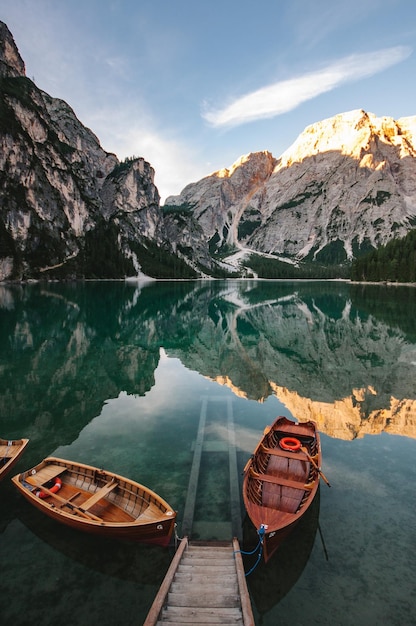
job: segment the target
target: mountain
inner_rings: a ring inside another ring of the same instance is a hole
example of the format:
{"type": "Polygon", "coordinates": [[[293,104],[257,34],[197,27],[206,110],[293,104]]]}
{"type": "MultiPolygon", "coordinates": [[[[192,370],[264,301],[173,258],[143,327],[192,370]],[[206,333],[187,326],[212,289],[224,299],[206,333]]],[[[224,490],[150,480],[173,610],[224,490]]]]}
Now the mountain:
{"type": "MultiPolygon", "coordinates": [[[[144,260],[151,265],[154,254],[151,245],[162,245],[166,241],[158,191],[154,184],[154,169],[142,158],[132,158],[120,163],[116,156],[103,150],[96,136],[78,120],[73,110],[63,101],[49,96],[26,77],[24,64],[6,24],[0,23],[0,280],[10,279],[91,277],[116,278],[140,273],[144,260]]],[[[168,246],[165,254],[170,261],[168,246]]]]}
{"type": "Polygon", "coordinates": [[[191,212],[202,226],[214,252],[244,249],[297,262],[304,260],[337,263],[348,261],[395,238],[403,236],[416,225],[416,116],[397,120],[387,117],[378,118],[362,109],[342,114],[309,126],[280,158],[275,160],[269,152],[254,153],[242,158],[228,170],[222,170],[185,187],[179,196],[171,196],[165,201],[168,208],[191,212]]]}

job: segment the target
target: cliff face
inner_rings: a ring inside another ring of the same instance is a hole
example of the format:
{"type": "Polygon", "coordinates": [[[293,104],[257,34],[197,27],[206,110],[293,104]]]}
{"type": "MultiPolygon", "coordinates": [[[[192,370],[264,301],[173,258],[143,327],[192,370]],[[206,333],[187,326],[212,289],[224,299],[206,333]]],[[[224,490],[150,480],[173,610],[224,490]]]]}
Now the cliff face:
{"type": "Polygon", "coordinates": [[[360,110],[340,115],[308,127],[282,156],[267,185],[266,196],[262,205],[262,224],[249,240],[249,245],[264,252],[275,252],[303,258],[309,255],[314,259],[329,253],[331,247],[338,246],[344,258],[353,258],[360,249],[380,246],[396,236],[403,236],[416,224],[416,179],[415,138],[416,118],[395,121],[391,118],[379,118],[360,110]]]}
{"type": "Polygon", "coordinates": [[[229,169],[223,169],[199,181],[186,186],[179,196],[171,196],[166,199],[165,209],[171,210],[175,207],[182,210],[196,220],[210,244],[212,253],[226,245],[234,245],[247,234],[260,225],[260,215],[258,207],[264,194],[266,184],[272,174],[276,161],[270,152],[259,152],[242,157],[229,169]]]}
{"type": "Polygon", "coordinates": [[[416,117],[395,120],[385,117],[379,118],[360,109],[311,125],[277,161],[268,153],[251,154],[237,162],[231,169],[217,172],[185,188],[180,195],[167,198],[167,205],[187,208],[202,225],[207,237],[218,247],[228,244],[295,260],[305,259],[338,262],[353,258],[361,251],[379,247],[395,237],[404,236],[416,223],[416,117]]]}
{"type": "Polygon", "coordinates": [[[0,280],[50,276],[62,277],[95,275],[99,264],[104,274],[98,277],[114,277],[137,274],[141,267],[137,254],[137,243],[148,238],[157,239],[162,217],[159,206],[159,195],[154,183],[154,171],[142,157],[120,164],[115,155],[105,152],[94,134],[82,125],[70,107],[61,100],[50,97],[25,76],[25,69],[12,37],[5,24],[0,23],[1,37],[0,58],[1,108],[0,127],[0,280]],[[106,258],[106,250],[110,253],[111,263],[106,258]],[[96,248],[99,240],[102,250],[96,248]]]}
{"type": "Polygon", "coordinates": [[[16,77],[25,75],[25,65],[18,51],[12,36],[6,25],[0,21],[0,75],[7,77],[16,77]]]}

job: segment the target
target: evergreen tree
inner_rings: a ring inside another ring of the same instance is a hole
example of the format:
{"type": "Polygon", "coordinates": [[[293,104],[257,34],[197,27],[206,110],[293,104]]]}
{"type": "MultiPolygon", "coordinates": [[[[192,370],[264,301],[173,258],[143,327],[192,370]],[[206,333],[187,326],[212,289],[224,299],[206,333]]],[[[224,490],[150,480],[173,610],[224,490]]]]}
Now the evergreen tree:
{"type": "Polygon", "coordinates": [[[351,279],[357,281],[375,281],[412,282],[416,282],[416,230],[412,230],[403,239],[394,239],[387,244],[354,261],[351,268],[351,279]]]}

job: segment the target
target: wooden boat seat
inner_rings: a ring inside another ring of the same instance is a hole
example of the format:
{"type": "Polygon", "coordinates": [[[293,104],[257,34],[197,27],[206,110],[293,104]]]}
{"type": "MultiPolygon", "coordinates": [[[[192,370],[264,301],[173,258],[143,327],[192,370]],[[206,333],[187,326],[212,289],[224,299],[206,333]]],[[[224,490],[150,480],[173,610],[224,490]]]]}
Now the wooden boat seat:
{"type": "Polygon", "coordinates": [[[119,484],[115,481],[111,481],[103,486],[88,499],[80,505],[81,510],[87,511],[99,501],[115,489],[119,484]]]}
{"type": "Polygon", "coordinates": [[[299,429],[295,432],[294,430],[288,431],[278,429],[273,431],[273,434],[277,434],[279,438],[288,437],[294,437],[298,439],[302,440],[304,446],[306,442],[312,442],[315,438],[315,437],[302,431],[302,429],[299,429]]]}
{"type": "Polygon", "coordinates": [[[256,479],[261,481],[275,484],[281,486],[289,487],[304,491],[312,489],[313,485],[311,484],[307,484],[303,481],[297,481],[286,479],[281,477],[268,474],[259,474],[251,470],[251,476],[256,479]]]}
{"type": "Polygon", "coordinates": [[[35,473],[30,475],[30,484],[39,487],[62,474],[66,469],[66,467],[58,465],[52,464],[48,464],[35,473]]]}

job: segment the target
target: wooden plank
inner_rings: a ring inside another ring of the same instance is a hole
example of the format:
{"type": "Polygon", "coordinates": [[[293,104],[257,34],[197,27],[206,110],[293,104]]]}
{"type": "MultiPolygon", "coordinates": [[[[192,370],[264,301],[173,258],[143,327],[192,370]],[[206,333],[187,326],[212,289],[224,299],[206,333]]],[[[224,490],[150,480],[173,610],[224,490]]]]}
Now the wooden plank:
{"type": "MultiPolygon", "coordinates": [[[[198,571],[180,572],[178,569],[175,575],[175,582],[182,583],[192,583],[204,585],[211,578],[218,579],[218,574],[216,577],[213,573],[210,578],[206,572],[199,573],[198,571]]],[[[234,571],[230,573],[221,573],[221,582],[227,584],[235,580],[235,573],[234,571]]]]}
{"type": "Polygon", "coordinates": [[[237,538],[233,538],[233,542],[234,556],[236,565],[237,579],[239,590],[244,626],[254,626],[255,624],[248,588],[245,575],[244,566],[241,554],[239,542],[237,538]]]}
{"type": "Polygon", "coordinates": [[[65,471],[67,467],[53,464],[49,464],[39,470],[34,474],[30,474],[24,479],[31,484],[40,487],[45,483],[57,477],[65,471]]]}
{"type": "Polygon", "coordinates": [[[161,518],[163,514],[161,510],[157,505],[153,503],[149,503],[149,505],[140,513],[136,519],[142,522],[151,522],[157,519],[157,520],[161,518]]]}
{"type": "MultiPolygon", "coordinates": [[[[205,579],[204,583],[201,588],[205,591],[208,589],[213,593],[232,595],[236,595],[239,591],[235,575],[226,581],[222,577],[212,578],[212,580],[205,579]]],[[[191,582],[195,584],[194,578],[184,581],[178,579],[176,574],[170,588],[170,593],[180,594],[184,594],[188,592],[191,582]]]]}
{"type": "Polygon", "coordinates": [[[229,559],[226,561],[220,560],[216,563],[211,559],[205,559],[202,557],[190,561],[182,561],[180,566],[180,570],[182,573],[186,572],[188,568],[204,567],[204,570],[207,576],[214,574],[215,576],[215,570],[226,573],[228,569],[232,573],[235,565],[229,559]]]}
{"type": "Polygon", "coordinates": [[[237,463],[237,457],[235,439],[235,433],[233,416],[232,403],[230,397],[227,402],[227,420],[228,432],[229,454],[230,493],[231,520],[232,522],[232,536],[241,539],[242,529],[241,507],[239,477],[237,463]]]}
{"type": "Polygon", "coordinates": [[[181,607],[168,607],[162,611],[163,621],[157,623],[164,624],[168,623],[171,626],[175,624],[182,626],[187,623],[196,626],[208,624],[220,624],[223,626],[230,624],[239,625],[243,624],[240,610],[236,608],[211,609],[207,608],[191,608],[185,609],[181,607]]]}
{"type": "Polygon", "coordinates": [[[282,478],[279,476],[270,475],[266,474],[258,474],[252,469],[250,473],[253,479],[274,484],[278,486],[282,486],[289,487],[300,490],[308,490],[312,489],[313,485],[308,485],[303,481],[295,481],[282,478]]]}
{"type": "Polygon", "coordinates": [[[174,557],[169,567],[164,579],[154,600],[144,623],[143,626],[155,626],[169,590],[171,584],[175,575],[175,573],[185,550],[188,546],[188,538],[184,537],[181,541],[174,557]]]}
{"type": "Polygon", "coordinates": [[[182,526],[182,535],[187,536],[191,535],[192,525],[194,516],[197,488],[198,484],[202,452],[207,409],[207,399],[205,396],[202,402],[197,438],[195,443],[194,454],[190,477],[188,486],[187,497],[185,505],[182,526]]]}
{"type": "Polygon", "coordinates": [[[99,501],[115,489],[119,484],[115,481],[111,481],[103,486],[88,499],[80,505],[80,508],[85,511],[87,511],[99,501]]]}
{"type": "Polygon", "coordinates": [[[209,608],[232,608],[238,606],[239,602],[238,594],[234,594],[230,595],[221,593],[216,589],[212,590],[209,586],[196,591],[194,593],[186,592],[188,593],[178,594],[169,592],[168,597],[168,602],[169,606],[209,608]]]}

